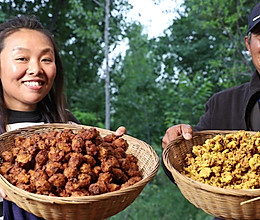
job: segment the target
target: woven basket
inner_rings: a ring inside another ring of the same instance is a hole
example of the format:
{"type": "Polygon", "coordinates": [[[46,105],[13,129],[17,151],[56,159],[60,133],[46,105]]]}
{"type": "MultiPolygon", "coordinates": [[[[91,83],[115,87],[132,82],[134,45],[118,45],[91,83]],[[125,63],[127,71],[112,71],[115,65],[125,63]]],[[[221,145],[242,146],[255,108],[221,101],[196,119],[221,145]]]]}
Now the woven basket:
{"type": "MultiPolygon", "coordinates": [[[[193,145],[202,145],[206,139],[212,138],[218,134],[226,135],[238,131],[224,131],[210,130],[208,131],[194,132],[192,140],[185,140],[181,137],[179,137],[170,143],[163,151],[163,158],[165,165],[171,173],[178,187],[186,199],[198,208],[213,216],[226,219],[246,219],[251,220],[256,219],[260,219],[260,189],[237,190],[233,189],[226,189],[213,186],[193,180],[180,173],[182,171],[185,164],[186,153],[191,153],[193,145]]],[[[256,132],[248,132],[253,134],[256,132]]]]}
{"type": "MultiPolygon", "coordinates": [[[[157,173],[159,166],[159,159],[152,147],[142,141],[128,135],[124,135],[123,138],[128,142],[129,146],[127,152],[132,154],[138,158],[138,165],[143,177],[142,180],[131,186],[120,190],[99,195],[92,196],[70,197],[56,197],[40,195],[32,193],[19,189],[8,182],[4,177],[0,175],[0,185],[5,191],[9,199],[25,210],[38,216],[48,220],[63,220],[92,219],[104,219],[114,215],[123,210],[132,203],[141,192],[145,186],[157,173]]],[[[72,129],[73,131],[77,131],[83,128],[91,128],[88,126],[69,124],[45,124],[43,125],[33,126],[15,130],[0,135],[0,153],[13,147],[15,135],[20,135],[27,137],[34,133],[39,133],[48,132],[54,130],[72,129]]],[[[100,133],[101,137],[114,132],[100,128],[96,128],[100,133]]]]}

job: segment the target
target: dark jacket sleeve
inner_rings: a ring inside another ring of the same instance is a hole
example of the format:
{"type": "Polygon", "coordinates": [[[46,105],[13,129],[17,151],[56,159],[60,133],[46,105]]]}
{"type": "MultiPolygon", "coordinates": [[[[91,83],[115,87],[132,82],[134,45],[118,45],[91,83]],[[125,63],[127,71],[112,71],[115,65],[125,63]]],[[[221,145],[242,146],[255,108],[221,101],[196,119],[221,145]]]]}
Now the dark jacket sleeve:
{"type": "Polygon", "coordinates": [[[212,98],[211,99],[210,98],[206,104],[205,112],[204,113],[200,118],[199,122],[198,123],[194,128],[195,131],[199,131],[206,130],[211,128],[210,121],[211,123],[211,109],[214,109],[214,102],[212,98]]]}

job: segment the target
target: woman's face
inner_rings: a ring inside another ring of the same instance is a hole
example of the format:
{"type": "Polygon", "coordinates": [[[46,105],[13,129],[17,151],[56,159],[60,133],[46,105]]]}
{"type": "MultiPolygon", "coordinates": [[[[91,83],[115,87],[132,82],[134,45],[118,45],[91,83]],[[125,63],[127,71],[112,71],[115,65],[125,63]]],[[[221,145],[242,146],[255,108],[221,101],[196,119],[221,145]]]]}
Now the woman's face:
{"type": "Polygon", "coordinates": [[[42,100],[49,92],[52,87],[56,74],[56,68],[54,50],[52,43],[44,34],[36,30],[24,29],[20,29],[20,30],[9,35],[4,41],[4,46],[0,56],[0,76],[3,88],[3,94],[5,103],[8,109],[23,111],[28,111],[35,110],[38,102],[42,100]]]}

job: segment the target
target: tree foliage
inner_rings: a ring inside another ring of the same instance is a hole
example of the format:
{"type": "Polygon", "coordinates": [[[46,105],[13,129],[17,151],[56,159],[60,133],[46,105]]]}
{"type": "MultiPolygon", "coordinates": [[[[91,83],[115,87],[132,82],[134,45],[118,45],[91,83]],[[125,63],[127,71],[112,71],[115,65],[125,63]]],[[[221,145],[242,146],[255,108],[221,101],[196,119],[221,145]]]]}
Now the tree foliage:
{"type": "Polygon", "coordinates": [[[114,64],[113,81],[113,111],[114,109],[113,118],[113,123],[117,126],[124,124],[127,127],[130,134],[148,142],[149,143],[158,143],[158,138],[160,135],[162,129],[163,114],[161,114],[163,107],[161,104],[161,100],[163,96],[163,89],[157,85],[157,79],[158,75],[154,70],[154,55],[149,40],[147,39],[147,35],[142,35],[142,26],[137,23],[133,23],[126,32],[126,36],[129,41],[129,48],[126,52],[125,57],[121,58],[119,57],[114,64]]]}
{"type": "Polygon", "coordinates": [[[254,69],[244,44],[244,37],[246,33],[247,19],[250,11],[256,2],[244,0],[238,1],[210,0],[185,0],[183,4],[183,9],[165,32],[165,36],[161,37],[156,45],[158,68],[163,74],[163,80],[168,88],[169,97],[172,97],[172,101],[167,102],[169,108],[165,113],[166,119],[165,124],[168,126],[180,123],[188,123],[194,125],[198,122],[200,116],[204,110],[203,106],[208,98],[214,93],[223,89],[248,81],[254,69]]]}

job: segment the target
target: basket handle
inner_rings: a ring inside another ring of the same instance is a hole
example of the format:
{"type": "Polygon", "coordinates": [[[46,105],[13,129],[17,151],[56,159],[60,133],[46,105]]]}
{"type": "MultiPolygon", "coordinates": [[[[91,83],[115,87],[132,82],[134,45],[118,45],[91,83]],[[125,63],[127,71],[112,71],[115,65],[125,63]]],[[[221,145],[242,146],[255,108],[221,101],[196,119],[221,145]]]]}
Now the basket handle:
{"type": "Polygon", "coordinates": [[[250,199],[246,201],[240,203],[240,205],[244,205],[258,200],[260,199],[260,197],[255,197],[257,198],[250,199]]]}

